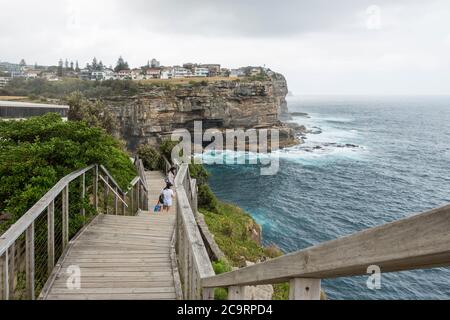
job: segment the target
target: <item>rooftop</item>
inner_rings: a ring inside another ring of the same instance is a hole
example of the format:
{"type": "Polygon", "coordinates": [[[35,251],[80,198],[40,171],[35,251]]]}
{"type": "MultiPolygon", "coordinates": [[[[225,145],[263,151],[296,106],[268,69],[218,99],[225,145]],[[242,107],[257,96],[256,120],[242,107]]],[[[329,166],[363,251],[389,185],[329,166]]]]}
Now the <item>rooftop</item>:
{"type": "Polygon", "coordinates": [[[38,103],[17,102],[13,101],[1,101],[0,99],[0,107],[6,107],[27,108],[46,108],[65,109],[69,109],[69,106],[67,105],[44,104],[38,103]]]}

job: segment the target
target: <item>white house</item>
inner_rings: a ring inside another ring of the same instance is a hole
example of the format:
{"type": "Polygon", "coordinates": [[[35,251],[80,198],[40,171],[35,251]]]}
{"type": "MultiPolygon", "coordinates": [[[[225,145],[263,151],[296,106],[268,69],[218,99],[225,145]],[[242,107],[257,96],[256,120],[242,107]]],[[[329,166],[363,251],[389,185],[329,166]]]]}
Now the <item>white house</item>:
{"type": "Polygon", "coordinates": [[[175,76],[174,75],[173,69],[165,69],[161,71],[161,79],[171,79],[175,76]]]}
{"type": "Polygon", "coordinates": [[[230,72],[230,77],[236,78],[240,77],[244,77],[245,75],[245,73],[243,69],[231,69],[230,72]]]}
{"type": "Polygon", "coordinates": [[[88,69],[81,69],[79,75],[80,79],[85,80],[90,80],[91,78],[91,71],[88,69]]]}
{"type": "Polygon", "coordinates": [[[126,79],[132,79],[132,77],[131,70],[127,69],[123,70],[118,71],[117,76],[118,74],[119,79],[123,80],[126,79]]]}
{"type": "Polygon", "coordinates": [[[192,72],[188,69],[181,67],[175,67],[173,70],[173,77],[176,78],[183,78],[190,77],[192,76],[192,72]]]}
{"type": "Polygon", "coordinates": [[[6,77],[0,77],[0,88],[2,88],[6,86],[7,84],[11,79],[12,78],[6,77]]]}
{"type": "Polygon", "coordinates": [[[209,70],[208,68],[196,67],[194,69],[194,76],[197,77],[208,77],[209,75],[209,70]]]}
{"type": "Polygon", "coordinates": [[[118,75],[113,71],[115,70],[110,69],[106,69],[102,72],[104,72],[104,80],[113,80],[118,78],[118,75]]]}
{"type": "Polygon", "coordinates": [[[156,79],[161,78],[161,69],[157,68],[149,68],[151,69],[147,69],[146,72],[147,78],[152,79],[156,79]]]}
{"type": "Polygon", "coordinates": [[[105,79],[105,72],[103,71],[92,71],[91,76],[90,75],[91,80],[96,80],[100,81],[105,79]]]}
{"type": "Polygon", "coordinates": [[[261,75],[263,71],[262,68],[258,67],[255,67],[251,68],[250,72],[250,76],[254,77],[255,76],[261,75]]]}
{"type": "Polygon", "coordinates": [[[34,79],[38,78],[39,72],[34,70],[29,70],[25,71],[25,77],[28,79],[34,79]]]}
{"type": "Polygon", "coordinates": [[[131,70],[131,78],[134,80],[143,80],[144,78],[144,74],[143,76],[142,71],[140,68],[136,68],[131,70]]]}

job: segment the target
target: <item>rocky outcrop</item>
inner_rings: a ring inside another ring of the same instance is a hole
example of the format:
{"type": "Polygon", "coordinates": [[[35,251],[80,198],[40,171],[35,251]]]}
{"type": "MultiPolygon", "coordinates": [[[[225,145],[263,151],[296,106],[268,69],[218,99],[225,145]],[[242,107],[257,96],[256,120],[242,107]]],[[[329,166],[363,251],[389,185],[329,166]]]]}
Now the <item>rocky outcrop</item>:
{"type": "Polygon", "coordinates": [[[138,95],[128,97],[110,97],[104,101],[117,118],[119,126],[116,133],[126,141],[132,151],[141,143],[158,144],[162,138],[169,136],[176,129],[184,128],[193,131],[194,121],[203,121],[203,130],[212,128],[225,129],[237,128],[248,129],[254,128],[258,129],[275,128],[280,129],[280,146],[282,147],[298,143],[293,129],[283,124],[280,119],[286,119],[287,109],[286,96],[288,92],[286,81],[282,75],[271,72],[268,77],[260,81],[253,81],[245,79],[210,82],[200,81],[176,85],[167,83],[153,84],[149,83],[141,84],[138,95]]]}
{"type": "Polygon", "coordinates": [[[293,119],[289,112],[286,97],[289,93],[287,84],[286,80],[282,74],[275,73],[271,76],[274,87],[275,96],[277,97],[279,106],[278,111],[278,119],[281,121],[288,121],[293,119]]]}

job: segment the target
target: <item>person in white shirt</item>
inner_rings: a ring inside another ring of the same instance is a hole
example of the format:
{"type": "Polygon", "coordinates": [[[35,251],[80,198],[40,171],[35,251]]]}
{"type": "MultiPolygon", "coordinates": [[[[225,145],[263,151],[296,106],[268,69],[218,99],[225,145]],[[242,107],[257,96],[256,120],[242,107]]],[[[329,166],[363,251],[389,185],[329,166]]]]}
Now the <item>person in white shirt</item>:
{"type": "Polygon", "coordinates": [[[166,188],[163,189],[161,193],[163,196],[164,201],[163,204],[163,212],[164,210],[167,212],[169,211],[173,204],[173,199],[175,196],[173,190],[171,189],[172,185],[171,183],[168,183],[166,187],[166,188]]]}

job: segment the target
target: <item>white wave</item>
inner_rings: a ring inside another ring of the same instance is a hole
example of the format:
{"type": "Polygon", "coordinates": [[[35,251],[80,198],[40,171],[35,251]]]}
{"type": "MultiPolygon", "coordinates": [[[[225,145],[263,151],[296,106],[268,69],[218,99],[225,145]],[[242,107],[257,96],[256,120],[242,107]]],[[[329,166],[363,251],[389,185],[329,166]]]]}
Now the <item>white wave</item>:
{"type": "Polygon", "coordinates": [[[304,144],[285,149],[285,153],[281,157],[294,161],[312,163],[319,160],[328,161],[332,161],[341,158],[362,159],[362,156],[368,152],[368,149],[360,144],[360,134],[358,130],[354,129],[342,129],[335,125],[330,124],[330,122],[337,123],[350,123],[355,120],[350,118],[330,117],[321,117],[319,114],[309,113],[309,118],[301,117],[294,117],[293,121],[306,127],[310,132],[305,134],[304,144]]]}
{"type": "Polygon", "coordinates": [[[367,147],[358,145],[359,131],[354,129],[345,130],[328,125],[324,125],[324,119],[333,119],[344,122],[354,121],[346,118],[320,118],[318,115],[310,114],[311,118],[299,117],[294,117],[294,121],[301,125],[305,125],[307,129],[313,132],[305,134],[306,138],[303,144],[283,149],[269,153],[259,153],[227,150],[217,151],[210,151],[201,155],[196,153],[195,157],[202,160],[203,164],[258,164],[262,163],[267,164],[275,158],[298,162],[304,164],[317,164],[330,162],[340,158],[344,158],[356,160],[361,160],[368,151],[367,147]]]}

